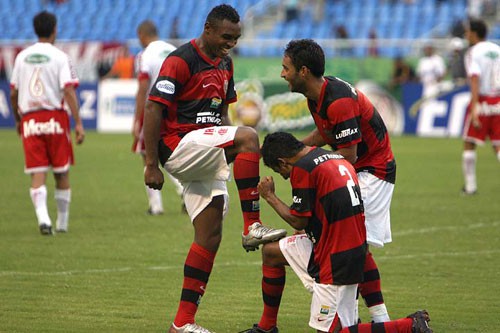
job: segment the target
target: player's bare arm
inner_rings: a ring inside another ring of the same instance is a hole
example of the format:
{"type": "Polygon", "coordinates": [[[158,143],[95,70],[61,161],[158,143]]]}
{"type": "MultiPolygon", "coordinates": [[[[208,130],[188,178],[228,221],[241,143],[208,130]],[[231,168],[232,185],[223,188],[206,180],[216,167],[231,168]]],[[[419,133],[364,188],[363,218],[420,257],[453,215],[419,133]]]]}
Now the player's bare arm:
{"type": "Polygon", "coordinates": [[[305,138],[301,140],[305,145],[310,146],[314,146],[321,147],[325,145],[326,143],[316,127],[315,129],[310,132],[305,138]]]}
{"type": "Polygon", "coordinates": [[[164,106],[155,102],[147,101],[144,116],[144,139],[146,152],[145,161],[146,167],[144,177],[146,185],[151,188],[160,190],[162,188],[164,181],[164,177],[159,167],[158,148],[158,143],[160,139],[160,130],[162,119],[162,111],[164,106]]]}
{"type": "Polygon", "coordinates": [[[226,126],[230,126],[232,125],[228,114],[228,106],[226,103],[222,108],[222,109],[221,113],[222,125],[226,126]]]}
{"type": "Polygon", "coordinates": [[[68,105],[75,123],[75,128],[76,144],[82,144],[85,138],[85,133],[83,125],[79,113],[79,104],[74,85],[67,85],[64,89],[64,100],[68,105]]]}
{"type": "Polygon", "coordinates": [[[471,121],[473,126],[477,128],[481,128],[481,123],[480,123],[478,114],[479,100],[479,94],[480,80],[479,76],[475,75],[474,75],[470,77],[470,82],[471,98],[470,105],[471,121]]]}
{"type": "Polygon", "coordinates": [[[16,130],[19,135],[21,135],[21,118],[18,109],[18,90],[14,88],[11,88],[10,95],[10,100],[16,125],[16,130]]]}
{"type": "Polygon", "coordinates": [[[146,104],[149,85],[149,79],[138,79],[138,89],[136,95],[135,111],[132,132],[133,137],[137,140],[139,138],[142,127],[142,122],[145,106],[146,104]]]}
{"type": "Polygon", "coordinates": [[[352,164],[353,164],[356,162],[357,158],[357,144],[347,147],[343,148],[341,148],[335,151],[335,153],[342,155],[344,158],[352,164]]]}
{"type": "Polygon", "coordinates": [[[307,226],[308,222],[308,218],[295,216],[290,213],[290,209],[280,198],[276,196],[275,191],[274,181],[271,176],[267,176],[262,178],[257,187],[261,197],[265,199],[268,203],[278,214],[285,221],[296,230],[302,230],[307,226]]]}

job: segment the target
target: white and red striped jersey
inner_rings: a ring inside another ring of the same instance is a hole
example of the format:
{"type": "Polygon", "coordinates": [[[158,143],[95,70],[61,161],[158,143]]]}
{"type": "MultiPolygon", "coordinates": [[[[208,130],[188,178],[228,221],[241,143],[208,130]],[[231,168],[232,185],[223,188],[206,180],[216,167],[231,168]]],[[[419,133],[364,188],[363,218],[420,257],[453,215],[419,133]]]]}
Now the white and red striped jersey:
{"type": "Polygon", "coordinates": [[[149,79],[150,83],[148,91],[149,91],[155,82],[160,70],[164,60],[176,47],[171,44],[167,43],[163,41],[158,40],[150,43],[143,51],[139,53],[136,59],[137,76],[139,80],[144,79],[149,79]]]}
{"type": "Polygon", "coordinates": [[[478,76],[480,81],[479,90],[479,95],[486,97],[500,97],[500,46],[488,41],[483,41],[476,44],[469,49],[465,58],[465,64],[468,77],[478,76]]]}
{"type": "Polygon", "coordinates": [[[65,53],[49,43],[42,43],[38,42],[21,51],[16,58],[10,83],[11,87],[18,90],[18,96],[19,113],[24,114],[39,110],[60,110],[64,108],[63,100],[64,94],[63,90],[65,86],[70,85],[78,86],[79,81],[69,58],[65,53]]]}

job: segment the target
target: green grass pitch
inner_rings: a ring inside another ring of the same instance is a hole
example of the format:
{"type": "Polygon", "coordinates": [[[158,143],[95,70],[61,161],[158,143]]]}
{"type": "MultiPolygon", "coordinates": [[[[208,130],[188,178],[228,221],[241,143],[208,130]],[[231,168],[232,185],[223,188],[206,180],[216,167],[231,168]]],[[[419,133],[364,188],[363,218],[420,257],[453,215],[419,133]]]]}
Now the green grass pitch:
{"type": "MultiPolygon", "coordinates": [[[[39,234],[29,194],[29,177],[24,175],[21,142],[13,130],[1,130],[0,135],[1,173],[0,217],[0,332],[166,332],[176,312],[181,289],[183,263],[194,233],[187,216],[181,213],[181,203],[168,179],[163,192],[166,215],[148,217],[140,158],[130,152],[131,136],[124,134],[107,135],[89,132],[83,146],[74,146],[77,164],[71,169],[72,199],[69,233],[46,238],[39,234]]],[[[392,207],[393,242],[382,249],[372,249],[382,275],[382,285],[387,307],[392,318],[402,317],[424,307],[429,311],[435,332],[500,332],[500,308],[500,166],[489,146],[478,149],[478,196],[461,197],[461,140],[406,137],[392,137],[392,143],[398,164],[397,181],[392,207]]],[[[260,318],[262,306],[260,290],[261,270],[259,252],[247,253],[241,247],[241,217],[235,184],[230,182],[230,211],[224,222],[223,239],[208,286],[197,315],[197,323],[219,333],[234,333],[249,327],[260,318]]],[[[310,297],[292,271],[288,270],[286,287],[279,316],[279,330],[286,333],[313,332],[308,326],[310,297]]],[[[261,175],[274,175],[279,196],[287,202],[291,201],[289,183],[262,166],[261,175]]],[[[261,202],[264,223],[278,228],[285,225],[266,203],[261,202]]],[[[55,220],[54,182],[51,174],[48,179],[48,201],[51,217],[55,220]]],[[[363,322],[368,321],[367,309],[361,304],[360,313],[363,322]]]]}

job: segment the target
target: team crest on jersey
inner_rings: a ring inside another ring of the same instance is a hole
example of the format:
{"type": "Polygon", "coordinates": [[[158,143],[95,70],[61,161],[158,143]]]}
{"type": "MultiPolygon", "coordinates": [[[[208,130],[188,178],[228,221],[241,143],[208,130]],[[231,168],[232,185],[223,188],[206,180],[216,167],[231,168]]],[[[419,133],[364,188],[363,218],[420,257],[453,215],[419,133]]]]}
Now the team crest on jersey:
{"type": "Polygon", "coordinates": [[[218,109],[222,102],[222,99],[218,97],[213,97],[211,103],[210,108],[217,109],[218,109]]]}
{"type": "Polygon", "coordinates": [[[33,54],[26,57],[25,61],[26,63],[35,64],[39,64],[46,63],[50,61],[50,59],[48,56],[41,54],[33,54]]]}
{"type": "Polygon", "coordinates": [[[174,94],[175,92],[175,85],[171,82],[167,80],[163,80],[156,83],[156,89],[167,94],[174,94]]]}

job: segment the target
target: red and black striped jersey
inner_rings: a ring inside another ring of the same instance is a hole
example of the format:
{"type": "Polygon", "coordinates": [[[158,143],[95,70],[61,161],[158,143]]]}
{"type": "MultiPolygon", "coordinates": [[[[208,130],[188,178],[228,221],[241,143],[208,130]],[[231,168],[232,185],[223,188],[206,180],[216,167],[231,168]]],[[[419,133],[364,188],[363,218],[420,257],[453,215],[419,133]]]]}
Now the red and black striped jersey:
{"type": "Polygon", "coordinates": [[[367,171],[382,179],[391,183],[395,183],[396,171],[396,165],[387,130],[382,118],[373,105],[364,94],[357,90],[350,84],[336,77],[326,77],[324,82],[318,103],[308,99],[308,106],[318,129],[327,144],[331,145],[334,150],[351,146],[357,144],[357,160],[354,166],[357,172],[367,171]]]}
{"type": "Polygon", "coordinates": [[[169,150],[173,151],[183,136],[190,131],[202,128],[222,125],[222,110],[224,105],[235,102],[237,98],[234,86],[232,59],[228,56],[211,60],[198,48],[194,39],[170,53],[163,63],[155,83],[151,89],[149,100],[166,105],[163,114],[165,132],[162,134],[163,141],[169,150]]]}
{"type": "Polygon", "coordinates": [[[362,282],[366,250],[366,233],[362,199],[355,169],[351,164],[340,155],[321,148],[313,148],[307,154],[294,164],[290,179],[292,187],[293,202],[290,208],[291,214],[309,218],[308,224],[305,230],[313,244],[313,254],[308,265],[308,273],[319,283],[340,285],[353,284],[362,282]]]}

